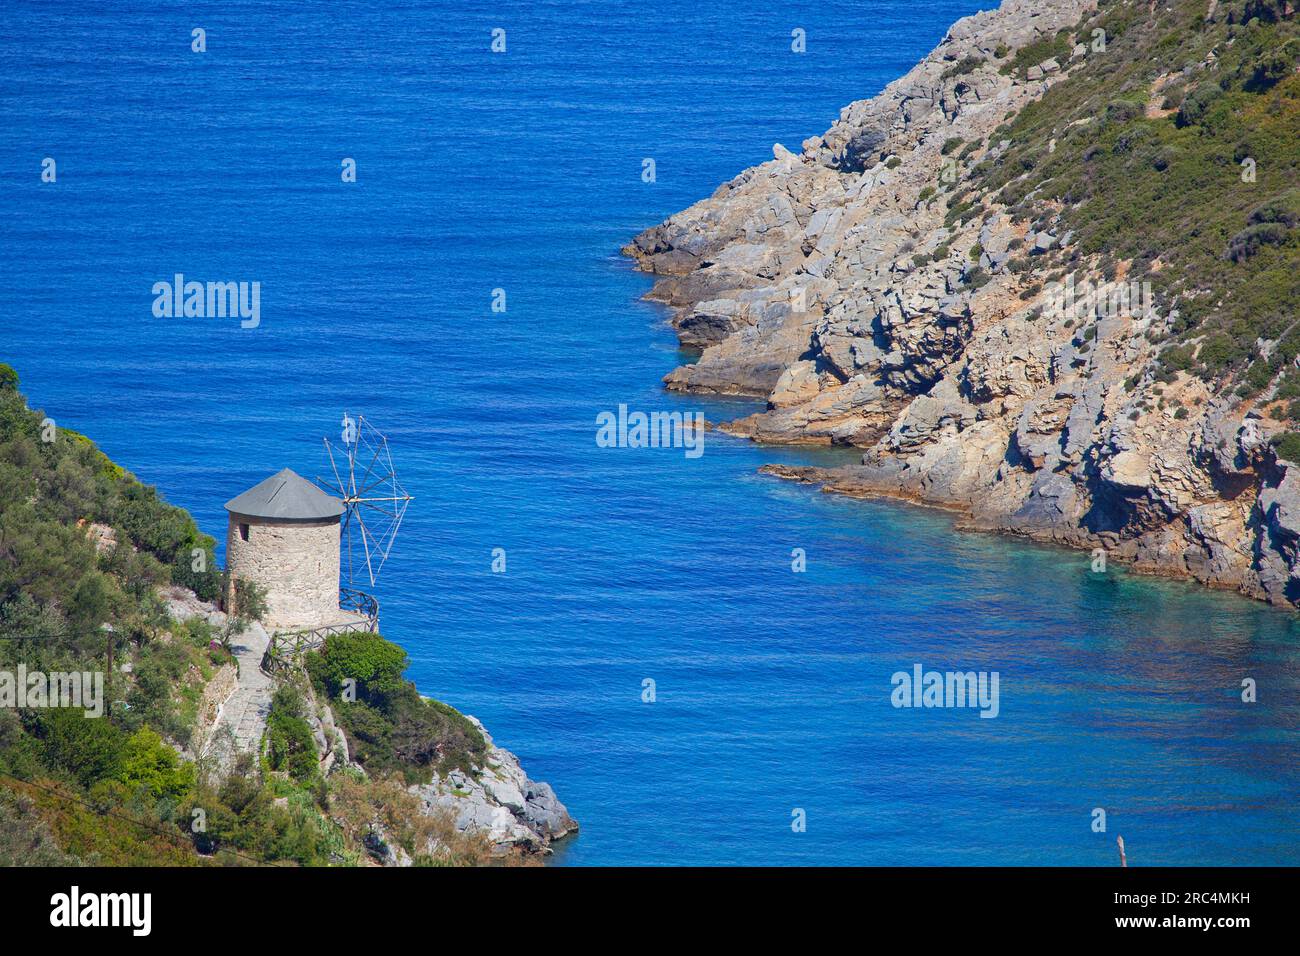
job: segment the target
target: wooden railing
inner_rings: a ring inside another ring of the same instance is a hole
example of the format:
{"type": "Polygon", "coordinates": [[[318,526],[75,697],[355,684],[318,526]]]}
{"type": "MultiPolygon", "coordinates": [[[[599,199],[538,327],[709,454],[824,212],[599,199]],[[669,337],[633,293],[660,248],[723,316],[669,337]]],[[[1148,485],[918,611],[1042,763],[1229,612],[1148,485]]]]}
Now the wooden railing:
{"type": "Polygon", "coordinates": [[[373,596],[353,589],[340,589],[340,609],[356,611],[363,621],[275,632],[271,635],[267,651],[262,663],[263,670],[272,671],[299,663],[306,652],[319,649],[330,635],[356,632],[362,630],[373,632],[377,631],[378,615],[378,602],[373,596]]]}
{"type": "Polygon", "coordinates": [[[340,595],[339,604],[342,609],[356,610],[368,619],[368,630],[373,631],[377,630],[377,625],[379,610],[377,599],[367,593],[358,590],[347,588],[340,588],[340,595]]]}

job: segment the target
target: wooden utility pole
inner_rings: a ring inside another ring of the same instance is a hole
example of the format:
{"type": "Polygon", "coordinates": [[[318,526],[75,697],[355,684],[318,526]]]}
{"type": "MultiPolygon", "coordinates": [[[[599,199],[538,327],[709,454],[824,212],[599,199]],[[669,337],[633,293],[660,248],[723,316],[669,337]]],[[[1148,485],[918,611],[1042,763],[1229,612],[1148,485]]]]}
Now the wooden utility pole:
{"type": "Polygon", "coordinates": [[[112,695],[112,683],[114,672],[113,654],[114,650],[114,629],[111,623],[105,623],[101,625],[101,630],[105,633],[107,641],[107,669],[104,694],[105,715],[111,717],[112,695]]]}
{"type": "Polygon", "coordinates": [[[228,620],[234,617],[236,612],[236,580],[234,572],[227,570],[225,610],[228,620]]]}

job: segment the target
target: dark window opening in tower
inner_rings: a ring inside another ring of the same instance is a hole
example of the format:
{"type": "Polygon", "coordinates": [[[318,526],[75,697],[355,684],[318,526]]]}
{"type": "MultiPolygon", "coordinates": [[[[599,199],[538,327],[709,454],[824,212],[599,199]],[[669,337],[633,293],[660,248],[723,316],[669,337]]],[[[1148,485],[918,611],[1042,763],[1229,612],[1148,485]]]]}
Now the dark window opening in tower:
{"type": "Polygon", "coordinates": [[[239,526],[239,532],[240,538],[244,541],[248,541],[250,536],[250,529],[249,525],[245,523],[241,523],[239,526]]]}

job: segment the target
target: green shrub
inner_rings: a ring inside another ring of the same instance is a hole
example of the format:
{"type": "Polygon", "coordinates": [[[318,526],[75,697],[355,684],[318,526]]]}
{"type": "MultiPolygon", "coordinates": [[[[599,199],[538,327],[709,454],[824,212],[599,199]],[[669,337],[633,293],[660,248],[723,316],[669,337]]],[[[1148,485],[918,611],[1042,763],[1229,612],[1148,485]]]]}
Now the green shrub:
{"type": "Polygon", "coordinates": [[[945,80],[963,75],[968,74],[983,64],[984,60],[978,56],[968,55],[963,57],[955,63],[947,68],[942,74],[941,79],[945,80]]]}
{"type": "Polygon", "coordinates": [[[1250,213],[1247,220],[1250,225],[1269,223],[1279,224],[1289,229],[1300,225],[1300,189],[1292,189],[1257,206],[1250,213]]]}
{"type": "Polygon", "coordinates": [[[1250,76],[1245,84],[1245,88],[1256,93],[1268,90],[1294,72],[1300,59],[1300,40],[1293,38],[1278,48],[1265,51],[1249,66],[1250,76]]]}
{"type": "Polygon", "coordinates": [[[1037,40],[1017,50],[1014,58],[1002,67],[1000,72],[1007,74],[1026,71],[1030,67],[1051,59],[1062,61],[1068,56],[1072,48],[1068,30],[1061,30],[1056,35],[1037,40]]]}
{"type": "Polygon", "coordinates": [[[952,204],[945,215],[945,225],[951,227],[955,226],[966,218],[973,218],[973,202],[969,201],[952,204]]]}
{"type": "Polygon", "coordinates": [[[1270,385],[1276,371],[1265,361],[1255,361],[1248,367],[1246,378],[1246,384],[1255,392],[1261,391],[1270,385]]]}
{"type": "Polygon", "coordinates": [[[126,735],[107,719],[87,717],[81,709],[51,708],[30,714],[28,730],[42,743],[42,756],[46,765],[66,773],[83,787],[88,787],[99,780],[120,775],[126,752],[126,735]]]}
{"type": "Polygon", "coordinates": [[[1276,391],[1275,397],[1279,399],[1287,399],[1300,398],[1300,375],[1289,371],[1279,384],[1276,391]]]}
{"type": "Polygon", "coordinates": [[[309,656],[308,667],[313,679],[321,682],[330,698],[337,698],[343,693],[345,686],[354,686],[359,699],[378,705],[401,688],[403,681],[401,676],[407,665],[407,654],[401,647],[384,639],[378,634],[363,632],[330,635],[319,653],[309,656]]]}
{"type": "Polygon", "coordinates": [[[1223,333],[1215,333],[1207,338],[1198,352],[1198,357],[1211,371],[1220,371],[1242,358],[1245,350],[1229,336],[1223,333]]]}
{"type": "Polygon", "coordinates": [[[121,768],[117,779],[132,790],[143,789],[156,799],[165,798],[176,801],[183,799],[194,786],[194,764],[181,762],[175,750],[165,744],[157,733],[147,728],[142,728],[126,741],[122,751],[121,768]]]}
{"type": "Polygon", "coordinates": [[[1176,371],[1182,371],[1191,368],[1194,362],[1193,349],[1189,346],[1174,346],[1167,348],[1160,353],[1159,359],[1162,365],[1169,369],[1176,371]]]}
{"type": "Polygon", "coordinates": [[[1140,103],[1122,99],[1112,101],[1107,104],[1104,116],[1107,123],[1127,123],[1142,115],[1142,107],[1140,103]]]}
{"type": "MultiPolygon", "coordinates": [[[[242,578],[235,578],[233,584],[233,609],[227,608],[237,620],[232,625],[235,630],[241,630],[250,622],[263,620],[267,610],[265,588],[256,582],[242,578]]],[[[230,593],[231,583],[230,571],[224,571],[221,576],[221,593],[224,597],[230,593]]]]}
{"type": "Polygon", "coordinates": [[[1275,436],[1269,440],[1278,458],[1294,463],[1300,463],[1300,433],[1288,431],[1275,436]]]}
{"type": "Polygon", "coordinates": [[[1223,91],[1218,84],[1204,81],[1186,95],[1180,107],[1176,121],[1180,127],[1190,126],[1201,122],[1207,113],[1211,105],[1223,95],[1223,91]]]}
{"type": "Polygon", "coordinates": [[[353,757],[370,772],[401,772],[409,783],[427,782],[433,772],[458,768],[467,771],[481,762],[486,751],[486,740],[469,720],[449,706],[420,696],[414,685],[400,676],[406,665],[406,652],[375,634],[332,635],[320,651],[307,655],[306,669],[319,690],[334,698],[333,708],[349,740],[353,757]],[[356,700],[337,699],[348,678],[356,680],[356,700]]]}
{"type": "Polygon", "coordinates": [[[317,774],[319,763],[312,729],[305,715],[304,696],[292,685],[286,684],[278,688],[273,698],[267,724],[268,758],[272,769],[287,771],[293,779],[303,782],[313,779],[317,774]]]}
{"type": "Polygon", "coordinates": [[[1256,254],[1266,245],[1283,245],[1287,240],[1290,232],[1284,224],[1273,222],[1265,222],[1255,225],[1249,226],[1233,236],[1229,243],[1226,256],[1237,264],[1256,254]]]}

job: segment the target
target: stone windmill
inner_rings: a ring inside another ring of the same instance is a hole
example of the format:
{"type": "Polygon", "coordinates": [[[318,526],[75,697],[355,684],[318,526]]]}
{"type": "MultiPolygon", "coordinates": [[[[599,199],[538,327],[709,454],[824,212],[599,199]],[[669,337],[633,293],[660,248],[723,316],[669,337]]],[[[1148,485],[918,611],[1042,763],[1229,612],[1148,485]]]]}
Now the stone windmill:
{"type": "Polygon", "coordinates": [[[396,477],[386,438],[360,417],[355,421],[345,414],[342,449],[324,441],[335,479],[333,495],[286,467],[226,503],[228,522],[226,560],[231,578],[252,581],[266,591],[265,626],[274,631],[377,627],[376,599],[351,585],[364,572],[371,587],[388,555],[410,499],[396,477]]]}

